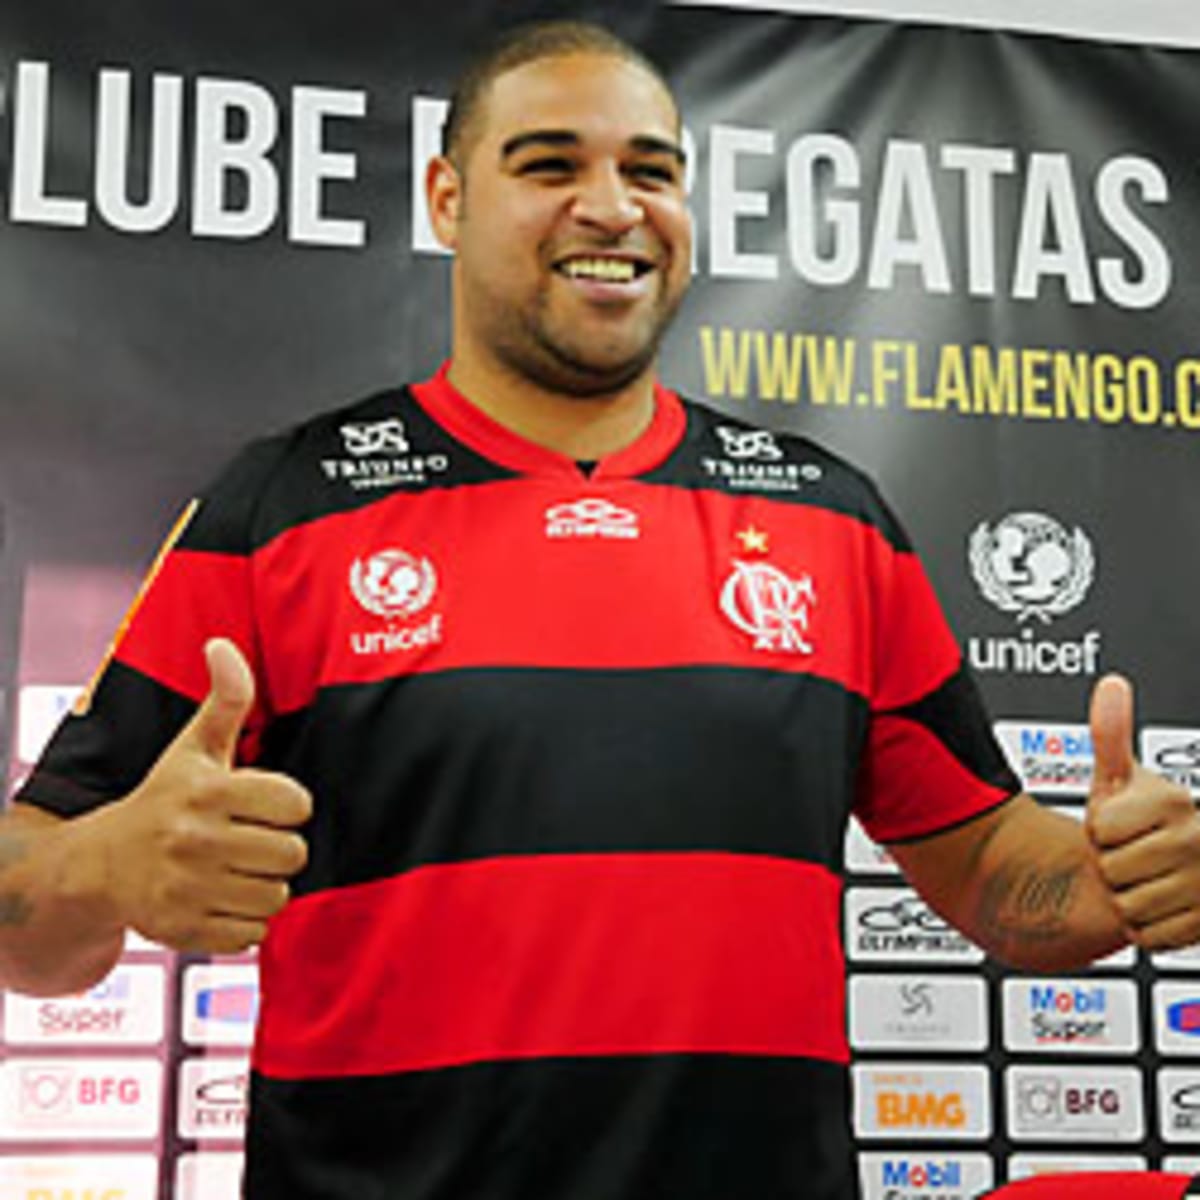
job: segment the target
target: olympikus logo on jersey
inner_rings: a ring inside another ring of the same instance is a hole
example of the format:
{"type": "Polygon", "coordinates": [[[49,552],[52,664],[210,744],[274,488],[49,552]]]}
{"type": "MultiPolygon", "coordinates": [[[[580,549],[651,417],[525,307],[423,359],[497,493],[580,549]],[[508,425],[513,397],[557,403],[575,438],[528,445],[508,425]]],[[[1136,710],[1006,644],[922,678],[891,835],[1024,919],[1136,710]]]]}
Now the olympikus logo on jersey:
{"type": "Polygon", "coordinates": [[[410,448],[406,437],[404,424],[397,417],[381,421],[361,424],[349,423],[340,427],[347,452],[356,456],[391,453],[406,454],[410,448]]]}
{"type": "Polygon", "coordinates": [[[545,511],[546,537],[554,539],[637,539],[640,535],[637,512],[620,507],[600,498],[586,498],[576,501],[552,506],[545,511]]]}
{"type": "Polygon", "coordinates": [[[752,637],[754,650],[809,655],[815,651],[808,638],[812,609],[818,601],[811,575],[805,574],[798,579],[791,578],[778,568],[768,563],[735,561],[734,568],[723,586],[719,600],[721,610],[734,626],[752,637]]]}

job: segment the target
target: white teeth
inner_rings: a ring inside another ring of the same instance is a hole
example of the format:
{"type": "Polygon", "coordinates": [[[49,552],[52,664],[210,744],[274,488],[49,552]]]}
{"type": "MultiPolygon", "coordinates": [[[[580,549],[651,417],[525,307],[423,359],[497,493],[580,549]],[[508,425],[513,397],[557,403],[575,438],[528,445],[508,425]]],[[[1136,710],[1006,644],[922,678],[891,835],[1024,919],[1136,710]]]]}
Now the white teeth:
{"type": "Polygon", "coordinates": [[[569,260],[562,265],[562,271],[568,276],[574,278],[591,278],[605,281],[624,282],[631,281],[635,275],[635,268],[633,262],[607,258],[577,258],[569,260]]]}

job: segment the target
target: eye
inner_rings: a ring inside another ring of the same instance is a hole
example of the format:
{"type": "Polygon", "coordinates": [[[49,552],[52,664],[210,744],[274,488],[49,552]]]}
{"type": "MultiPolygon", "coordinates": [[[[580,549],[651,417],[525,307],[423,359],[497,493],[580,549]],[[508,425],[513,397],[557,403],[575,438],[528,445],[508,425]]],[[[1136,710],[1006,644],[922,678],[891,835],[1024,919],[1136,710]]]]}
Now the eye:
{"type": "Polygon", "coordinates": [[[565,156],[541,156],[527,160],[517,168],[518,175],[540,177],[563,176],[571,174],[574,169],[574,162],[565,156]]]}
{"type": "Polygon", "coordinates": [[[635,179],[658,185],[671,186],[678,182],[678,171],[674,163],[653,161],[634,163],[628,169],[628,174],[635,179]]]}

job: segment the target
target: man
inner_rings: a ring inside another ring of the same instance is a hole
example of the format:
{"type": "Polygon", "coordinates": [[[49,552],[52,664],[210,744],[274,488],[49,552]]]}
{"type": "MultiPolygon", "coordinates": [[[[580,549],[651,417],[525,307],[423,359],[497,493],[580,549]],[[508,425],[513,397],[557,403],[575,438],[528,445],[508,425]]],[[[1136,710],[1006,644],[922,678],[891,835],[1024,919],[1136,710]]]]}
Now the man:
{"type": "Polygon", "coordinates": [[[427,186],[432,225],[453,254],[453,359],[438,379],[381,395],[249,448],[188,516],[82,709],[60,731],[5,824],[3,978],[32,992],[80,988],[111,968],[127,926],[182,950],[232,951],[260,942],[263,995],[247,1145],[247,1196],[262,1198],[836,1200],[856,1194],[847,1127],[838,867],[846,817],[853,807],[933,905],[999,958],[1031,968],[1078,965],[1124,944],[1183,945],[1200,931],[1199,828],[1187,795],[1135,766],[1129,686],[1112,677],[1098,687],[1091,712],[1098,767],[1086,831],[1019,795],[910,545],[868,481],[803,439],[775,439],[802,489],[786,495],[739,490],[706,468],[732,442],[765,434],[680,400],[655,381],[656,347],[688,283],[691,249],[676,105],[654,67],[594,27],[557,23],[517,33],[465,77],[427,186]],[[362,490],[333,469],[348,444],[405,446],[447,467],[362,490]]]}

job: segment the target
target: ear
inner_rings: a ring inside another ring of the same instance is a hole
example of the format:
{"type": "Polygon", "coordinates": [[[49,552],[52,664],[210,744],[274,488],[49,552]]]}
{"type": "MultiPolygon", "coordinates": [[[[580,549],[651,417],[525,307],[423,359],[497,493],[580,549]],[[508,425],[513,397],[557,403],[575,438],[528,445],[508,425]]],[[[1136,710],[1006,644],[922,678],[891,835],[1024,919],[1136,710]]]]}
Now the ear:
{"type": "Polygon", "coordinates": [[[456,249],[457,231],[463,202],[463,182],[457,169],[444,155],[431,158],[427,166],[425,184],[427,205],[432,228],[440,243],[449,250],[456,249]]]}

